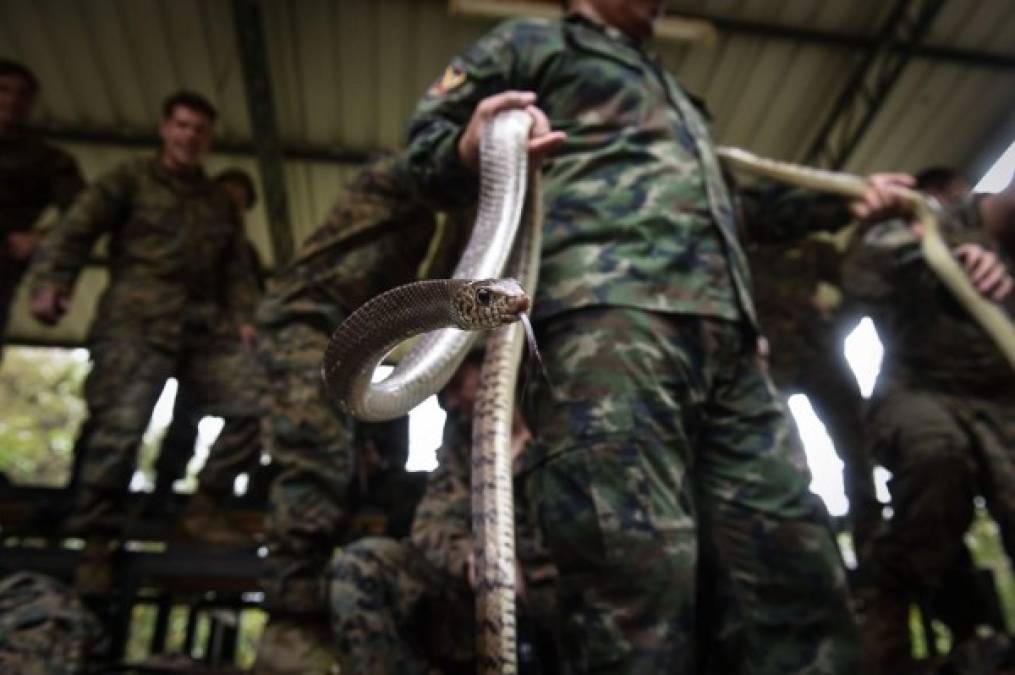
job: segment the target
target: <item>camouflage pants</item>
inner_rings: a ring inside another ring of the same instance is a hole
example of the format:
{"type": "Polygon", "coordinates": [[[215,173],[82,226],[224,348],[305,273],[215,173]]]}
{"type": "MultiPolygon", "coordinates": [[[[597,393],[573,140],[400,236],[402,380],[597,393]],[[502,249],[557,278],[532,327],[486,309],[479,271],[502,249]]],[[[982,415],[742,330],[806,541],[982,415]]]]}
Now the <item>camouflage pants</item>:
{"type": "Polygon", "coordinates": [[[323,612],[325,596],[323,578],[337,535],[348,519],[348,492],[354,473],[353,422],[329,403],[324,392],[320,372],[321,359],[329,336],[323,329],[297,322],[275,323],[261,321],[259,325],[259,352],[268,379],[266,409],[267,436],[265,441],[280,472],[272,483],[270,497],[271,507],[266,523],[266,536],[269,554],[266,559],[264,585],[268,607],[277,612],[323,612]]]}
{"type": "MultiPolygon", "coordinates": [[[[177,352],[155,347],[139,339],[104,338],[91,345],[92,369],[85,382],[84,390],[89,416],[81,430],[79,483],[85,492],[85,500],[98,495],[116,500],[125,492],[136,466],[136,453],[157,401],[168,378],[175,376],[183,389],[193,392],[195,404],[205,413],[257,424],[258,400],[256,385],[256,363],[252,354],[246,353],[236,339],[218,339],[209,332],[185,335],[177,352]],[[222,372],[245,373],[246,377],[223,377],[222,372]]],[[[224,434],[213,444],[211,455],[233,456],[248,451],[246,447],[232,448],[229,443],[245,444],[249,439],[224,434]]]]}
{"type": "Polygon", "coordinates": [[[889,486],[893,516],[882,525],[871,546],[871,574],[874,585],[863,622],[866,669],[871,674],[904,672],[912,667],[908,621],[910,604],[917,602],[927,609],[954,569],[961,566],[965,553],[962,539],[974,517],[974,497],[982,495],[993,518],[997,521],[1008,558],[1015,561],[1015,416],[1012,412],[1015,402],[951,396],[895,385],[879,396],[871,410],[869,426],[873,457],[893,474],[889,486]]]}
{"type": "Polygon", "coordinates": [[[734,323],[611,307],[575,310],[541,326],[540,341],[552,385],[538,384],[529,408],[542,464],[534,469],[530,484],[544,535],[560,574],[559,597],[566,660],[573,673],[856,673],[854,622],[848,606],[844,572],[820,500],[808,490],[809,474],[779,400],[756,355],[754,336],[734,323]],[[730,600],[710,625],[696,625],[698,588],[703,596],[730,600]],[[702,559],[716,571],[697,578],[702,559]],[[716,650],[722,650],[722,666],[713,665],[716,650]],[[722,587],[707,587],[705,578],[722,587]]]}
{"type": "MultiPolygon", "coordinates": [[[[262,451],[259,420],[254,417],[227,418],[219,436],[218,451],[210,454],[198,475],[199,489],[217,495],[232,495],[235,480],[239,474],[250,471],[260,466],[260,458],[262,451]]],[[[193,456],[198,434],[198,425],[204,413],[198,402],[200,397],[195,392],[181,386],[177,391],[171,422],[162,441],[155,466],[157,487],[169,492],[173,482],[183,477],[188,463],[193,456]]],[[[236,374],[223,373],[227,378],[236,374]]]]}

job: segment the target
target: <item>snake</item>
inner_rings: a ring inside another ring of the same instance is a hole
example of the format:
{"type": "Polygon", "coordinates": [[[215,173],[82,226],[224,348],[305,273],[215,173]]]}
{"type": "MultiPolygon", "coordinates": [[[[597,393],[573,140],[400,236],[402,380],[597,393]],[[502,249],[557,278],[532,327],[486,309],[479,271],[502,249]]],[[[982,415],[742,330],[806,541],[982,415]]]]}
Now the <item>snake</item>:
{"type": "Polygon", "coordinates": [[[526,316],[536,284],[541,237],[542,206],[538,171],[529,171],[527,143],[532,118],[525,111],[513,110],[500,113],[484,127],[480,144],[480,183],[477,215],[468,243],[450,279],[423,280],[396,287],[362,304],[337,327],[327,344],[321,368],[326,390],[344,411],[364,421],[382,421],[402,416],[446,384],[467,355],[479,331],[493,331],[486,343],[479,387],[473,411],[472,462],[472,507],[475,568],[477,664],[480,673],[517,673],[516,596],[511,440],[515,387],[526,329],[532,334],[526,316]],[[385,379],[375,382],[375,371],[388,353],[403,341],[422,336],[385,379]]]}
{"type": "MultiPolygon", "coordinates": [[[[911,207],[916,218],[924,227],[920,243],[921,253],[927,265],[992,340],[1013,369],[1015,369],[1015,326],[999,305],[984,298],[976,289],[952,254],[941,232],[943,212],[937,201],[919,191],[903,187],[894,188],[911,207]]],[[[838,195],[853,199],[862,199],[871,185],[867,180],[854,174],[824,170],[761,157],[740,148],[718,147],[715,152],[725,162],[734,168],[756,175],[815,191],[838,195]]]]}
{"type": "MultiPolygon", "coordinates": [[[[478,214],[468,244],[450,279],[424,280],[400,286],[375,297],[353,312],[333,333],[323,356],[322,375],[327,391],[343,410],[364,421],[383,421],[401,416],[446,385],[470,349],[479,330],[493,331],[486,345],[479,390],[473,412],[472,463],[473,538],[476,565],[477,661],[479,673],[516,673],[514,517],[510,445],[515,384],[524,341],[522,327],[536,285],[541,237],[542,203],[538,171],[529,171],[526,144],[532,119],[522,111],[505,111],[484,127],[480,148],[480,182],[478,214]],[[375,371],[386,355],[403,341],[422,336],[385,379],[376,382],[375,371]]],[[[949,251],[940,232],[941,209],[933,200],[913,190],[899,188],[926,229],[920,245],[929,266],[987,332],[1015,368],[1015,329],[999,308],[979,295],[949,251]]],[[[870,185],[862,177],[764,159],[739,148],[719,147],[716,155],[735,168],[815,191],[862,199],[870,185]]]]}

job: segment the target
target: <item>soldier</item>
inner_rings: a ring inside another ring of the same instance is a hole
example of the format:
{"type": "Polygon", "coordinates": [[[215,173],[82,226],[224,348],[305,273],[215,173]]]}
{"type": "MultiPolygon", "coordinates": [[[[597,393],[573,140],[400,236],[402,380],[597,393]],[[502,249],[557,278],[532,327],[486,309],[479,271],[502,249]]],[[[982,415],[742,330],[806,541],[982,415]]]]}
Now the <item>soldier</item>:
{"type": "Polygon", "coordinates": [[[0,358],[2,358],[3,337],[11,303],[18,284],[38,243],[39,234],[32,229],[43,210],[50,204],[64,210],[85,185],[74,158],[47,144],[23,127],[39,92],[39,84],[34,74],[22,64],[0,59],[0,358]]]}
{"type": "MultiPolygon", "coordinates": [[[[973,498],[981,493],[1000,530],[1007,555],[1015,561],[1015,463],[1010,452],[1015,445],[1015,376],[995,345],[932,275],[919,257],[919,229],[896,220],[872,228],[846,263],[845,276],[850,290],[869,305],[886,350],[868,418],[868,433],[872,456],[893,473],[889,486],[893,515],[876,534],[869,553],[872,588],[867,599],[863,630],[866,674],[929,672],[933,665],[913,661],[908,625],[910,605],[917,602],[925,611],[966,558],[962,539],[973,518],[973,498]]],[[[967,197],[956,206],[946,234],[981,293],[997,301],[1006,298],[1005,308],[1012,317],[1011,279],[993,252],[999,245],[991,234],[1015,226],[1015,204],[1015,188],[995,197],[967,197]]],[[[974,637],[971,628],[957,638],[974,637]]]]}
{"type": "Polygon", "coordinates": [[[38,321],[54,324],[66,310],[74,283],[96,240],[103,234],[110,234],[110,282],[101,299],[87,340],[93,365],[84,388],[90,419],[83,428],[81,470],[73,514],[63,523],[67,532],[86,534],[115,531],[141,439],[166,380],[172,376],[200,395],[202,409],[227,417],[257,417],[252,388],[247,382],[216,377],[222,362],[232,360],[253,342],[254,279],[241,228],[230,200],[202,172],[200,161],[211,146],[216,111],[206,99],[194,93],[180,92],[165,99],[159,128],[163,146],[158,157],[129,160],[112,170],[79,196],[65,217],[43,240],[32,266],[33,286],[31,309],[38,321]]]}
{"type": "MultiPolygon", "coordinates": [[[[435,214],[407,191],[397,157],[381,157],[358,174],[320,228],[307,239],[295,260],[279,272],[258,311],[258,349],[268,381],[265,443],[279,472],[271,487],[269,516],[266,521],[265,604],[272,617],[259,644],[255,671],[263,673],[292,672],[292,652],[317,653],[321,644],[329,644],[326,569],[333,549],[349,527],[351,485],[354,475],[354,423],[326,398],[320,374],[321,359],[331,333],[345,317],[366,300],[387,289],[415,279],[436,227],[435,214]]],[[[455,250],[454,236],[437,251],[455,250]]],[[[461,235],[461,227],[444,227],[445,233],[461,235]]]]}
{"type": "MultiPolygon", "coordinates": [[[[181,530],[190,537],[210,543],[208,533],[216,534],[216,527],[209,528],[209,522],[216,520],[215,513],[217,504],[232,493],[235,480],[240,473],[252,471],[260,467],[261,448],[259,422],[254,418],[244,417],[239,419],[227,419],[221,433],[226,439],[217,453],[210,455],[198,476],[198,491],[189,501],[180,524],[181,530]]],[[[155,465],[156,481],[151,503],[156,512],[172,509],[173,482],[183,477],[188,463],[194,452],[202,410],[197,404],[201,394],[181,386],[177,390],[172,419],[163,439],[155,465]]],[[[213,179],[234,204],[239,220],[255,205],[257,196],[252,178],[241,169],[231,168],[218,173],[213,179]]],[[[247,253],[254,266],[256,287],[250,290],[259,299],[264,290],[264,270],[255,246],[245,237],[247,253]]],[[[250,359],[240,356],[222,365],[243,369],[250,367],[250,359]]],[[[218,377],[250,379],[250,373],[235,373],[225,370],[218,377]]],[[[234,544],[242,543],[237,539],[234,544]]]]}
{"type": "MultiPolygon", "coordinates": [[[[428,477],[426,492],[416,511],[410,538],[406,542],[382,538],[364,538],[340,550],[333,559],[330,587],[331,617],[342,672],[388,675],[428,672],[428,668],[440,668],[442,672],[475,672],[475,599],[470,587],[473,581],[471,483],[471,414],[480,378],[481,357],[473,351],[439,397],[448,415],[436,470],[428,477]]],[[[534,621],[532,633],[550,639],[557,624],[552,586],[555,572],[528,521],[523,499],[518,500],[517,555],[519,563],[520,614],[534,621]]],[[[520,415],[516,413],[513,443],[516,471],[530,433],[520,415]]],[[[550,654],[529,654],[531,661],[550,654]]]]}
{"type": "Polygon", "coordinates": [[[809,237],[798,243],[783,245],[748,243],[746,250],[750,264],[759,323],[766,339],[769,372],[775,384],[785,397],[795,393],[805,393],[823,423],[844,466],[844,488],[849,501],[849,512],[855,548],[862,551],[879,521],[881,508],[876,496],[873,478],[873,465],[865,451],[862,432],[863,401],[857,382],[843,353],[843,339],[857,317],[844,305],[839,272],[843,255],[832,241],[809,237]]]}
{"type": "Polygon", "coordinates": [[[26,573],[14,574],[0,579],[0,672],[23,675],[83,675],[94,672],[103,659],[108,643],[100,621],[70,589],[54,579],[40,574],[26,573]]]}
{"type": "MultiPolygon", "coordinates": [[[[734,211],[703,118],[677,82],[642,46],[664,4],[658,0],[572,0],[566,20],[549,22],[526,20],[504,23],[454,59],[417,108],[409,127],[408,165],[417,190],[442,205],[461,205],[476,197],[479,136],[486,122],[501,109],[524,108],[535,118],[529,153],[537,156],[556,150],[544,170],[546,213],[540,281],[533,314],[553,386],[534,386],[531,416],[538,466],[530,480],[542,530],[559,571],[559,596],[566,666],[573,672],[622,673],[707,672],[695,663],[697,546],[714,561],[733,606],[717,625],[700,627],[701,639],[721,641],[729,672],[784,673],[855,673],[856,633],[846,596],[845,577],[821,502],[810,490],[805,458],[791,442],[791,426],[756,353],[757,332],[744,257],[736,237],[734,211]]],[[[788,235],[811,223],[809,214],[787,205],[766,210],[765,228],[788,235]]],[[[857,216],[898,207],[900,200],[882,187],[893,179],[878,178],[866,201],[852,205],[857,216]]]]}

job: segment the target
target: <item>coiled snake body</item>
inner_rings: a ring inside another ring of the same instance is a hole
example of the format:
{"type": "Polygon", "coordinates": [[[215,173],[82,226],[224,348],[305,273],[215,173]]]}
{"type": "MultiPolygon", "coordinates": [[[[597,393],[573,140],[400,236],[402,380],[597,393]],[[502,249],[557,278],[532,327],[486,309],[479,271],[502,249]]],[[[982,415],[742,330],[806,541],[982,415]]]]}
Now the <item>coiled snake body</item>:
{"type": "MultiPolygon", "coordinates": [[[[530,119],[523,111],[500,113],[486,128],[481,145],[480,205],[474,230],[453,279],[417,282],[391,290],[366,303],[337,328],[323,357],[322,372],[327,388],[345,410],[366,422],[400,417],[446,384],[471,347],[474,330],[502,327],[488,340],[473,423],[473,522],[477,578],[478,665],[481,673],[517,673],[514,614],[515,590],[514,517],[510,445],[514,392],[523,339],[517,319],[530,307],[522,286],[532,293],[536,285],[542,212],[537,172],[528,172],[526,148],[530,119]],[[383,382],[371,383],[375,367],[394,346],[409,337],[428,332],[383,382]],[[506,270],[522,281],[498,279],[506,270]]],[[[1015,330],[1000,310],[977,293],[940,238],[935,206],[919,193],[909,191],[908,195],[927,230],[922,245],[928,263],[989,333],[1015,367],[1015,330]]],[[[765,160],[738,149],[719,148],[718,155],[740,169],[818,191],[836,193],[850,198],[862,197],[867,186],[862,178],[765,160]]]]}

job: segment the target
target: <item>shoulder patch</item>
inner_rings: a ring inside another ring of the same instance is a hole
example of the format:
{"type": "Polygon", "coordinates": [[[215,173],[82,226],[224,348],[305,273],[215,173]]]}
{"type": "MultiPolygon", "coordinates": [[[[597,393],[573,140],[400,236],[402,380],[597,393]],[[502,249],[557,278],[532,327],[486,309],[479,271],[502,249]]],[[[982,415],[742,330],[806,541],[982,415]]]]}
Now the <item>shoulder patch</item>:
{"type": "Polygon", "coordinates": [[[429,89],[428,94],[432,96],[441,96],[465,83],[467,76],[463,69],[457,65],[453,64],[447,67],[440,79],[435,82],[429,89]]]}

